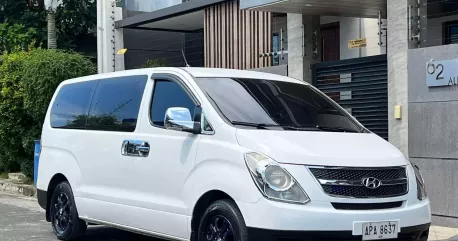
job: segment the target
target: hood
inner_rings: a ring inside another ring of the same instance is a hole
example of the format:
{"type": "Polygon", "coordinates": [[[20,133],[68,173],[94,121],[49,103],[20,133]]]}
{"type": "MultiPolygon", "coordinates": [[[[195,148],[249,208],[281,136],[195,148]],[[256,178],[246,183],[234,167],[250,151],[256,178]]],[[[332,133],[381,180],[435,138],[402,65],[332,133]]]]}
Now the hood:
{"type": "Polygon", "coordinates": [[[236,136],[240,145],[266,155],[280,163],[325,166],[369,167],[382,167],[406,165],[410,163],[399,150],[389,143],[375,134],[367,133],[316,132],[300,131],[247,130],[242,129],[237,129],[236,136]]]}

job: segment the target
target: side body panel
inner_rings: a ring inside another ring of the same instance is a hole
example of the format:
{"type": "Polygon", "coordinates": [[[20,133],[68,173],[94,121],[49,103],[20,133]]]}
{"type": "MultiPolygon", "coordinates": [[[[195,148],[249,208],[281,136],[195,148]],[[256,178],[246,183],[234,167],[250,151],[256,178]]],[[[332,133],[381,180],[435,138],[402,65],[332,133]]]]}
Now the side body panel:
{"type": "Polygon", "coordinates": [[[128,132],[89,131],[81,129],[60,129],[51,127],[51,109],[61,88],[66,85],[88,81],[96,81],[100,79],[136,75],[145,75],[146,79],[152,70],[145,70],[127,71],[120,73],[113,73],[84,77],[63,82],[56,90],[48,108],[43,127],[41,139],[42,147],[38,172],[37,189],[47,192],[51,179],[57,174],[62,174],[69,182],[74,194],[79,216],[83,218],[95,218],[105,221],[109,221],[118,215],[110,210],[99,209],[91,202],[100,202],[110,204],[116,203],[126,205],[132,204],[132,200],[136,197],[127,193],[131,188],[133,172],[134,158],[129,158],[121,155],[122,140],[135,138],[136,134],[128,132]]]}

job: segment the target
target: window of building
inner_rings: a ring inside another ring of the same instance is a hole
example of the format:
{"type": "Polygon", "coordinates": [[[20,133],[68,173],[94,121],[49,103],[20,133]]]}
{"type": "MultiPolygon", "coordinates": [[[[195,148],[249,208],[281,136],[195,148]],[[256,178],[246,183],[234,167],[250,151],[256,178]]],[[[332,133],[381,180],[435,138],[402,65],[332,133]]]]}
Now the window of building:
{"type": "MultiPolygon", "coordinates": [[[[280,50],[280,41],[278,33],[274,33],[273,35],[272,44],[273,52],[276,53],[278,53],[280,50]]],[[[273,63],[271,64],[274,66],[278,66],[280,63],[279,59],[279,55],[278,54],[274,54],[273,58],[272,59],[273,63]]]]}
{"type": "Polygon", "coordinates": [[[458,43],[458,21],[453,21],[451,22],[445,22],[444,25],[444,34],[443,43],[446,44],[454,44],[458,43]]]}
{"type": "Polygon", "coordinates": [[[51,111],[50,123],[53,128],[81,129],[85,129],[86,120],[92,96],[97,85],[97,81],[90,81],[86,82],[82,82],[73,84],[63,85],[54,101],[51,111]]]}
{"type": "Polygon", "coordinates": [[[177,83],[172,81],[166,80],[156,80],[156,81],[153,93],[153,98],[151,108],[151,120],[154,125],[162,127],[164,126],[164,120],[165,114],[168,108],[175,107],[181,107],[188,108],[193,116],[195,105],[192,100],[184,89],[177,83]]]}
{"type": "Polygon", "coordinates": [[[144,90],[147,80],[147,76],[144,75],[140,76],[127,76],[100,80],[92,102],[87,123],[87,129],[91,130],[112,131],[131,132],[135,131],[141,102],[144,90]]]}

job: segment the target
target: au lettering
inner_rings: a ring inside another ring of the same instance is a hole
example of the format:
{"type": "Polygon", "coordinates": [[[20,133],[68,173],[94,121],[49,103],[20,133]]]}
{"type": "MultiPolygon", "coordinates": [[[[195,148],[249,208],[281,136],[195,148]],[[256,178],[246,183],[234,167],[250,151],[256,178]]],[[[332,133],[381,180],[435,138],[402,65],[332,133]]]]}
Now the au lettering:
{"type": "Polygon", "coordinates": [[[458,77],[450,77],[448,85],[450,86],[454,86],[458,85],[458,77]]]}

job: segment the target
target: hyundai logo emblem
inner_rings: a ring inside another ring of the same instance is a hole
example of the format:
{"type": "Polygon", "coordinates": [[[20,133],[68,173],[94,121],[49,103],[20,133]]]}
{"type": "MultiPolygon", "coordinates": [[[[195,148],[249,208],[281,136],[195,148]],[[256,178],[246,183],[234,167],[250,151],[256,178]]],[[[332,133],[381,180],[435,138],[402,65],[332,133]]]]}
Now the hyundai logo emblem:
{"type": "Polygon", "coordinates": [[[362,184],[366,187],[370,189],[375,189],[379,188],[382,184],[382,183],[379,179],[372,177],[367,177],[362,179],[362,184]]]}

